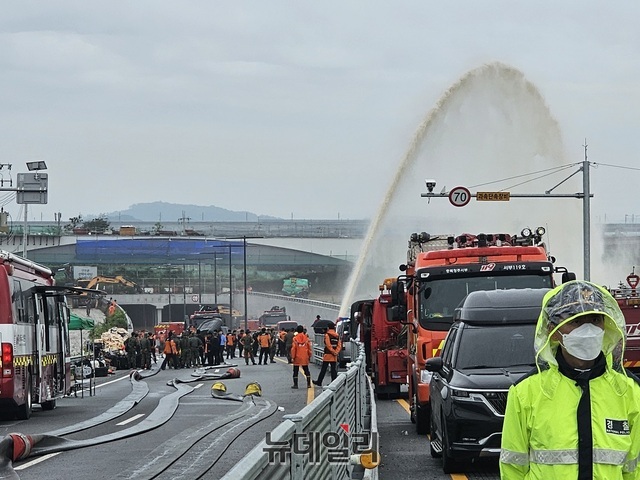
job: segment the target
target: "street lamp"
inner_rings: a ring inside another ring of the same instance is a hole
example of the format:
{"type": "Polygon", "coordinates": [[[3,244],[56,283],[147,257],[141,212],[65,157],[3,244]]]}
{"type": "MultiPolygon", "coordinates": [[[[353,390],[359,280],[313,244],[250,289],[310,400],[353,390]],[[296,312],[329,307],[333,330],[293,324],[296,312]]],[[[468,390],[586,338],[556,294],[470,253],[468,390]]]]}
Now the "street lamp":
{"type": "MultiPolygon", "coordinates": [[[[27,232],[28,222],[28,204],[26,201],[24,204],[24,217],[23,240],[23,257],[27,259],[27,244],[28,236],[27,232]]],[[[34,161],[32,162],[26,162],[26,165],[29,171],[35,171],[34,180],[38,180],[38,171],[47,169],[46,163],[43,161],[34,161]]]]}
{"type": "Polygon", "coordinates": [[[230,244],[228,245],[229,249],[229,313],[231,326],[232,330],[235,326],[234,324],[233,311],[233,294],[232,271],[232,245],[230,244]]]}
{"type": "Polygon", "coordinates": [[[34,161],[32,162],[26,162],[27,167],[29,171],[33,171],[46,170],[47,168],[46,163],[43,161],[34,161]]]}
{"type": "Polygon", "coordinates": [[[186,267],[185,263],[182,264],[183,276],[183,320],[186,324],[187,321],[186,306],[186,267]]]}
{"type": "Polygon", "coordinates": [[[60,236],[61,236],[62,232],[61,233],[61,228],[60,226],[62,213],[60,212],[56,212],[58,213],[54,213],[54,218],[57,224],[57,235],[60,236]]]}
{"type": "Polygon", "coordinates": [[[217,260],[218,260],[217,256],[214,256],[214,301],[216,305],[216,309],[217,307],[218,302],[217,289],[217,260]]]}
{"type": "Polygon", "coordinates": [[[243,236],[243,277],[244,285],[243,283],[244,293],[244,322],[245,332],[248,328],[248,317],[247,312],[248,308],[247,287],[247,251],[246,236],[243,236]]]}
{"type": "MultiPolygon", "coordinates": [[[[244,293],[244,327],[246,331],[248,328],[248,308],[247,285],[247,239],[256,238],[265,238],[261,236],[248,236],[244,235],[241,237],[226,237],[229,239],[237,238],[239,239],[241,238],[243,242],[243,271],[244,293]]],[[[231,245],[229,245],[230,251],[231,253],[231,245]]],[[[231,271],[231,263],[230,265],[230,273],[231,271]]],[[[231,302],[231,296],[230,298],[230,304],[231,302]]]]}

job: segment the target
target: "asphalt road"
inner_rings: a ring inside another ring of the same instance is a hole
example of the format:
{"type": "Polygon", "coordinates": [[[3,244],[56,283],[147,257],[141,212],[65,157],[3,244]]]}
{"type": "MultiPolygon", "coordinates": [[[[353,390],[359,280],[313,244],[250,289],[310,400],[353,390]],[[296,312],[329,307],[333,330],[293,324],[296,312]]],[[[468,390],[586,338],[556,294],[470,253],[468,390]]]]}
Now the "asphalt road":
{"type": "MultiPolygon", "coordinates": [[[[283,415],[299,411],[320,392],[318,388],[307,390],[301,377],[301,389],[291,390],[291,366],[276,356],[276,363],[265,366],[237,364],[241,372],[241,378],[223,380],[231,394],[241,395],[249,382],[258,381],[262,387],[263,396],[250,403],[212,398],[211,391],[212,379],[187,383],[190,392],[179,398],[177,409],[166,421],[157,419],[158,405],[177,390],[166,383],[173,379],[192,380],[192,370],[165,370],[143,379],[149,388],[148,394],[133,408],[114,420],[64,436],[74,448],[70,450],[28,458],[14,466],[20,479],[64,478],[81,477],[93,480],[124,478],[149,478],[150,472],[172,465],[156,477],[169,479],[219,478],[282,421],[283,415]],[[149,431],[85,447],[81,445],[144,426],[145,422],[154,424],[149,431]],[[226,425],[214,430],[209,427],[228,421],[226,425]]],[[[378,423],[382,461],[379,470],[380,478],[385,480],[430,479],[499,479],[496,462],[473,465],[461,475],[443,474],[440,460],[430,457],[427,437],[417,435],[408,415],[406,400],[378,400],[378,423]]],[[[96,379],[95,395],[73,396],[59,400],[55,411],[41,411],[37,405],[29,421],[0,420],[0,435],[16,432],[35,434],[49,432],[85,421],[107,411],[133,391],[128,371],[121,371],[110,377],[96,379]]],[[[317,377],[319,367],[311,365],[312,376],[317,377]]]]}
{"type": "MultiPolygon", "coordinates": [[[[27,459],[15,466],[20,479],[71,478],[81,473],[94,480],[120,478],[141,478],[140,467],[157,461],[160,456],[171,455],[176,448],[168,443],[179,439],[186,442],[185,435],[200,430],[209,423],[231,418],[234,413],[247,406],[242,402],[212,398],[211,387],[215,380],[208,379],[187,384],[194,390],[179,399],[179,405],[174,414],[164,423],[159,422],[148,432],[92,446],[27,459]]],[[[283,415],[297,412],[304,407],[318,389],[291,390],[291,368],[286,361],[276,357],[276,363],[267,365],[237,365],[241,372],[241,378],[223,380],[231,394],[242,395],[247,384],[254,381],[260,382],[264,396],[256,399],[256,404],[272,403],[274,412],[247,425],[236,428],[231,437],[226,433],[243,420],[237,419],[213,433],[207,441],[215,446],[211,451],[223,451],[213,470],[202,478],[218,478],[235,464],[271,430],[281,422],[283,415]]],[[[103,413],[131,393],[132,385],[126,370],[107,378],[98,378],[94,396],[84,391],[84,398],[73,396],[59,400],[55,411],[43,411],[36,405],[31,419],[24,421],[6,419],[0,422],[0,434],[5,435],[12,432],[31,434],[43,433],[79,423],[103,413]]],[[[149,387],[149,392],[142,401],[118,418],[85,430],[63,436],[67,439],[85,442],[140,425],[147,419],[152,418],[160,402],[176,390],[166,383],[174,378],[191,381],[193,370],[163,370],[143,380],[149,387]]],[[[242,416],[247,417],[259,413],[260,408],[253,408],[242,416]]],[[[173,472],[170,478],[180,478],[179,473],[173,472]]]]}
{"type": "Polygon", "coordinates": [[[393,400],[380,400],[376,401],[377,409],[378,426],[380,441],[381,463],[379,467],[379,478],[386,480],[405,480],[409,479],[436,480],[452,479],[459,480],[499,479],[497,460],[486,460],[478,463],[461,466],[460,472],[455,474],[443,474],[441,459],[431,457],[430,453],[428,436],[418,435],[415,426],[410,420],[408,402],[403,398],[393,400]]]}

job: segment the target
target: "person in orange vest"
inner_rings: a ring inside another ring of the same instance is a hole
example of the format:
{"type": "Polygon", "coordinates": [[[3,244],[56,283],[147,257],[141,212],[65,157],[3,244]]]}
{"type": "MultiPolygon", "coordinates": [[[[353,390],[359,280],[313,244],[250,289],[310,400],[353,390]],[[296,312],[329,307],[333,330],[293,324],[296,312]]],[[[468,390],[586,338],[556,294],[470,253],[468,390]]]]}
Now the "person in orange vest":
{"type": "Polygon", "coordinates": [[[167,339],[165,342],[164,351],[165,357],[161,367],[162,371],[169,363],[169,367],[173,367],[174,369],[179,368],[178,363],[178,349],[175,341],[173,338],[173,332],[169,331],[167,339]]]}
{"type": "Polygon", "coordinates": [[[278,337],[278,356],[283,357],[287,355],[286,352],[286,343],[285,341],[286,331],[283,327],[279,332],[278,337]]]}
{"type": "Polygon", "coordinates": [[[236,338],[236,334],[234,329],[228,336],[227,334],[226,354],[226,358],[228,359],[232,358],[231,359],[235,358],[235,350],[236,346],[235,344],[236,338]]]}
{"type": "Polygon", "coordinates": [[[318,386],[322,386],[323,379],[329,365],[331,369],[331,378],[333,382],[337,377],[337,360],[339,352],[342,348],[342,344],[338,334],[335,329],[335,324],[331,322],[327,325],[327,329],[324,336],[324,350],[323,361],[319,375],[317,380],[312,382],[318,386]]]}
{"type": "Polygon", "coordinates": [[[111,316],[115,313],[116,305],[116,301],[114,300],[112,300],[108,308],[108,315],[111,316]]]}
{"type": "Polygon", "coordinates": [[[259,355],[258,364],[262,364],[263,355],[264,357],[264,365],[267,365],[269,361],[269,352],[271,341],[271,334],[267,333],[265,328],[262,328],[259,336],[258,337],[258,343],[260,347],[260,351],[259,355]]]}
{"type": "Polygon", "coordinates": [[[300,366],[302,368],[307,380],[307,388],[311,388],[311,375],[309,369],[309,362],[313,353],[311,343],[309,339],[305,333],[302,325],[297,325],[296,330],[297,334],[294,336],[290,354],[293,362],[293,382],[292,389],[298,389],[298,377],[300,366]]]}

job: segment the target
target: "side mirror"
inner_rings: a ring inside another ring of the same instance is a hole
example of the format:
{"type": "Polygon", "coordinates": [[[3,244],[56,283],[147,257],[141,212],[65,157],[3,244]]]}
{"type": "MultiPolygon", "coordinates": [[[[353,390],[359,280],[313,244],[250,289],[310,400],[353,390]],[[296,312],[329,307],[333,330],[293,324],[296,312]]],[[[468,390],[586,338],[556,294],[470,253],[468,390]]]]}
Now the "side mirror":
{"type": "Polygon", "coordinates": [[[565,268],[567,267],[555,267],[554,272],[557,273],[562,273],[562,283],[565,283],[571,281],[576,280],[576,275],[574,272],[570,272],[565,268]]]}
{"type": "Polygon", "coordinates": [[[401,305],[394,305],[388,308],[388,320],[396,322],[400,321],[401,322],[406,320],[406,309],[401,305]]]}
{"type": "Polygon", "coordinates": [[[406,306],[406,299],[404,295],[404,284],[397,281],[394,281],[391,286],[391,304],[394,306],[406,306]]]}
{"type": "Polygon", "coordinates": [[[442,357],[434,357],[427,359],[425,363],[425,369],[432,372],[439,372],[442,370],[443,366],[443,362],[442,357]]]}

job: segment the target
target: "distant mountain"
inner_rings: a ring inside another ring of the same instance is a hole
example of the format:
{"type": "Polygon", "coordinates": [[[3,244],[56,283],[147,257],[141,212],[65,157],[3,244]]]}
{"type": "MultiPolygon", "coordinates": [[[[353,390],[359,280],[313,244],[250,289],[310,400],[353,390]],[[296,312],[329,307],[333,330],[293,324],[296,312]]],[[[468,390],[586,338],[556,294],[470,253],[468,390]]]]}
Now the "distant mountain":
{"type": "Polygon", "coordinates": [[[201,221],[222,222],[233,222],[258,221],[258,219],[278,219],[275,217],[260,215],[260,217],[254,213],[243,211],[233,211],[214,206],[203,206],[158,202],[133,204],[126,210],[104,214],[110,222],[125,223],[129,221],[164,222],[176,222],[183,216],[193,222],[201,221]]]}

